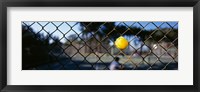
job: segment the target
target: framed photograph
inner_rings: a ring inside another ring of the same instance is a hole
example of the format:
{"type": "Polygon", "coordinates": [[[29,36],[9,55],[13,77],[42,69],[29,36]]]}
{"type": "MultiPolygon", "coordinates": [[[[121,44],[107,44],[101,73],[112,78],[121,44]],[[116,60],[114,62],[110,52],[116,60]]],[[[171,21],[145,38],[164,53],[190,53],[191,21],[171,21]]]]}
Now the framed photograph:
{"type": "Polygon", "coordinates": [[[20,0],[6,0],[0,2],[0,12],[1,16],[0,27],[1,28],[0,35],[0,66],[0,90],[3,92],[19,92],[42,91],[72,91],[76,92],[81,91],[122,91],[157,92],[164,91],[185,92],[199,92],[199,64],[198,51],[199,42],[198,38],[199,32],[199,16],[200,4],[199,0],[176,0],[170,1],[160,0],[117,0],[113,1],[103,0],[99,1],[85,0],[49,0],[45,1],[39,0],[30,1],[20,0]]]}

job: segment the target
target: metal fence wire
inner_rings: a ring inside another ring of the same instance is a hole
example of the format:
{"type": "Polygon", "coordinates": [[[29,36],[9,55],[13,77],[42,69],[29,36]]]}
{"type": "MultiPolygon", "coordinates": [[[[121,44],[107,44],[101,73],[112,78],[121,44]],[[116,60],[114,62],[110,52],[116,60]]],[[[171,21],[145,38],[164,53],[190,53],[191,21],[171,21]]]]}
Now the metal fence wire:
{"type": "Polygon", "coordinates": [[[119,57],[119,63],[121,66],[120,70],[178,70],[178,22],[38,22],[22,21],[22,70],[109,70],[109,67],[114,60],[115,57],[119,57]],[[121,36],[128,40],[128,46],[123,50],[116,48],[115,44],[115,40],[121,36]]]}

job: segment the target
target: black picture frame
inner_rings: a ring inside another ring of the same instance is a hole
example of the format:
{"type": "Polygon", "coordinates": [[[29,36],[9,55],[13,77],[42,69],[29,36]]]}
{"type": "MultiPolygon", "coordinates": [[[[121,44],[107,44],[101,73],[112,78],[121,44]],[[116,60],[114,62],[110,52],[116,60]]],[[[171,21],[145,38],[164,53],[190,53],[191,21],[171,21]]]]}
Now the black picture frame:
{"type": "Polygon", "coordinates": [[[67,92],[78,92],[87,91],[94,92],[92,91],[105,92],[119,92],[123,91],[128,92],[199,92],[200,90],[199,79],[200,75],[199,70],[200,72],[199,63],[199,49],[198,49],[200,41],[199,38],[200,32],[198,32],[200,29],[200,0],[1,0],[0,3],[0,88],[1,92],[41,92],[39,91],[46,92],[44,91],[51,92],[67,92]],[[55,85],[51,86],[45,85],[40,86],[38,85],[7,85],[7,7],[70,7],[86,7],[90,6],[95,7],[145,7],[193,7],[193,19],[194,27],[193,25],[194,31],[193,36],[194,42],[193,40],[194,45],[193,52],[194,56],[193,57],[194,66],[193,70],[194,74],[193,83],[195,85],[183,85],[185,86],[177,85],[141,85],[143,86],[135,85],[134,86],[128,85],[121,85],[117,86],[111,85],[108,86],[104,85],[89,85],[85,86],[81,85],[75,86],[70,85],[66,86],[55,85]]]}

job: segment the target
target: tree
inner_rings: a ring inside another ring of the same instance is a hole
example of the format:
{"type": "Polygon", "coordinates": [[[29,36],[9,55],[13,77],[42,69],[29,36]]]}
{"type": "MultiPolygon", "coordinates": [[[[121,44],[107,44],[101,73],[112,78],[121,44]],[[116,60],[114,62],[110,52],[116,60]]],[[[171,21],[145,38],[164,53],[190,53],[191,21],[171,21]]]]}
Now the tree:
{"type": "Polygon", "coordinates": [[[104,35],[100,32],[101,28],[101,26],[102,26],[104,22],[80,22],[82,34],[84,35],[82,35],[82,39],[83,39],[87,42],[84,44],[90,45],[90,46],[92,49],[92,50],[91,50],[86,46],[85,47],[86,52],[92,52],[92,51],[93,50],[95,52],[100,52],[100,45],[97,46],[97,45],[101,40],[104,35]]]}
{"type": "Polygon", "coordinates": [[[34,32],[34,30],[30,27],[26,25],[22,25],[22,69],[30,69],[34,67],[37,67],[39,65],[51,62],[53,62],[53,56],[52,58],[49,54],[50,45],[49,41],[49,37],[47,36],[45,36],[39,33],[34,32]]]}

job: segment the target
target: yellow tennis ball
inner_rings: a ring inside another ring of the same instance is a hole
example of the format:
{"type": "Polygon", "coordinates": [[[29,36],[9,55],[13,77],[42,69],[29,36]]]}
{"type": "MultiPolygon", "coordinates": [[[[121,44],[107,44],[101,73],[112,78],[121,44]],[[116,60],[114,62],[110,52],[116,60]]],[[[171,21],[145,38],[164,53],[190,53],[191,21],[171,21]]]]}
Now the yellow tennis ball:
{"type": "Polygon", "coordinates": [[[120,37],[116,39],[115,44],[115,46],[119,49],[123,50],[124,49],[128,46],[128,42],[124,37],[120,36],[120,37]]]}

